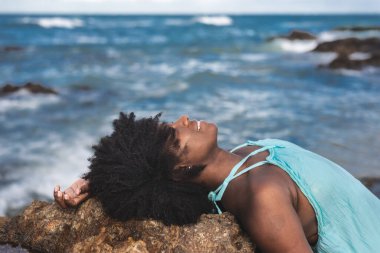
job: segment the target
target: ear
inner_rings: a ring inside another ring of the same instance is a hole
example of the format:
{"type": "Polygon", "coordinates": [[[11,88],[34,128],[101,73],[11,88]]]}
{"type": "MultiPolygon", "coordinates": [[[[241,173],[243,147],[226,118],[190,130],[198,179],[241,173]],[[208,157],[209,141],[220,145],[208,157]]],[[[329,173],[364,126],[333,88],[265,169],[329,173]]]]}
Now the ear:
{"type": "Polygon", "coordinates": [[[188,178],[189,173],[192,168],[191,166],[181,165],[179,165],[175,167],[172,172],[172,179],[175,181],[182,181],[188,178]]]}

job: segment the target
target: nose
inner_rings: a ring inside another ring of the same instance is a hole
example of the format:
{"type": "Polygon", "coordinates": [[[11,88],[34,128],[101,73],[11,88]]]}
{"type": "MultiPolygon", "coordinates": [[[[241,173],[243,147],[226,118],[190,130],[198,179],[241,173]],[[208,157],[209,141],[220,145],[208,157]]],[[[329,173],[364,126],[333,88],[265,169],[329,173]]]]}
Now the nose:
{"type": "Polygon", "coordinates": [[[173,128],[182,127],[180,126],[184,127],[188,127],[189,123],[189,119],[188,115],[183,115],[181,116],[173,123],[171,125],[173,128]]]}

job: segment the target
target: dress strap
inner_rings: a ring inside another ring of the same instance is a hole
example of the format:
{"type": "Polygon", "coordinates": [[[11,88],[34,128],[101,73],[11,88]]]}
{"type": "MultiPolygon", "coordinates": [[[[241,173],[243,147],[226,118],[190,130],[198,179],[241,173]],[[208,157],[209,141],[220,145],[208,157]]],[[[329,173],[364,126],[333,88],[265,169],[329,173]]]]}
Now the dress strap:
{"type": "Polygon", "coordinates": [[[230,150],[230,154],[231,153],[241,148],[250,145],[248,144],[250,143],[246,142],[242,144],[238,146],[237,146],[234,148],[230,150]]]}
{"type": "MultiPolygon", "coordinates": [[[[259,153],[275,147],[277,146],[265,146],[253,151],[234,166],[229,174],[225,179],[221,185],[214,191],[210,191],[209,195],[208,196],[209,200],[213,202],[216,207],[219,214],[222,213],[222,212],[216,202],[221,200],[226,189],[227,189],[228,185],[232,180],[246,172],[254,168],[262,165],[269,162],[266,160],[262,161],[248,167],[236,174],[237,170],[251,157],[259,153]]],[[[232,151],[245,146],[249,144],[246,143],[244,144],[239,146],[232,150],[232,151]]]]}

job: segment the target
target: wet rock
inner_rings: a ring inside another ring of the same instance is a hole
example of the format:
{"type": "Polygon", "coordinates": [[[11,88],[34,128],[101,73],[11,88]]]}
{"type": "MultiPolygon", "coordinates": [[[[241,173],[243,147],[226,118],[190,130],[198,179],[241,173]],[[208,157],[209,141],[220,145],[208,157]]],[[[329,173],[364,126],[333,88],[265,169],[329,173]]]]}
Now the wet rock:
{"type": "Polygon", "coordinates": [[[313,51],[318,52],[335,52],[341,55],[347,55],[351,54],[355,52],[375,53],[380,52],[380,38],[369,38],[365,39],[351,38],[346,38],[348,39],[343,39],[327,42],[320,43],[313,51]]]}
{"type": "Polygon", "coordinates": [[[23,48],[19,46],[6,46],[2,48],[1,47],[0,51],[8,52],[13,51],[19,51],[23,50],[23,48]]]}
{"type": "Polygon", "coordinates": [[[0,96],[5,95],[11,94],[18,91],[23,89],[35,94],[37,93],[46,94],[53,94],[57,95],[58,93],[54,90],[37,83],[28,82],[25,85],[19,86],[8,84],[7,84],[0,88],[0,96]]]}
{"type": "Polygon", "coordinates": [[[242,231],[232,215],[227,213],[220,215],[205,214],[201,216],[200,220],[197,224],[185,226],[165,226],[161,222],[152,220],[132,220],[125,222],[114,221],[103,213],[100,203],[94,199],[90,199],[76,209],[62,210],[55,204],[39,201],[35,201],[29,206],[24,211],[20,216],[0,219],[0,244],[6,244],[19,245],[32,251],[43,252],[138,252],[142,253],[149,252],[253,252],[253,247],[248,238],[242,231]]]}
{"type": "Polygon", "coordinates": [[[316,38],[315,36],[310,33],[302,31],[294,30],[289,35],[281,36],[277,36],[269,38],[268,41],[271,41],[279,38],[283,39],[294,40],[315,40],[316,38]]]}
{"type": "Polygon", "coordinates": [[[359,179],[367,188],[379,198],[380,198],[380,177],[364,177],[359,179]]]}
{"type": "Polygon", "coordinates": [[[322,67],[327,67],[331,69],[343,69],[341,68],[348,69],[359,70],[365,67],[369,66],[380,67],[380,53],[376,53],[378,54],[371,55],[368,59],[358,60],[351,59],[348,55],[344,54],[341,54],[337,56],[334,60],[327,65],[319,66],[322,67]]]}
{"type": "Polygon", "coordinates": [[[380,26],[349,26],[347,27],[338,27],[333,30],[338,31],[351,31],[355,32],[370,31],[372,30],[377,31],[375,30],[380,31],[380,26]]]}

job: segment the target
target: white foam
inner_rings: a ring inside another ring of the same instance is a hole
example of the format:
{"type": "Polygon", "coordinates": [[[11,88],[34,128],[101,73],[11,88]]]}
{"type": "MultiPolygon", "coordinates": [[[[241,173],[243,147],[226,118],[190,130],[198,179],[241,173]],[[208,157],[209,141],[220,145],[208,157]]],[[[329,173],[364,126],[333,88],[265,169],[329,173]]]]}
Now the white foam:
{"type": "Polygon", "coordinates": [[[50,94],[46,95],[40,94],[32,94],[25,89],[21,89],[21,90],[10,95],[0,98],[0,113],[5,112],[11,110],[34,110],[44,105],[56,103],[60,101],[60,99],[58,96],[50,94]]]}
{"type": "Polygon", "coordinates": [[[191,59],[187,61],[182,65],[182,69],[189,74],[193,74],[195,72],[210,71],[216,73],[225,73],[229,71],[230,69],[229,65],[225,62],[217,61],[203,62],[196,59],[191,59]]]}
{"type": "Polygon", "coordinates": [[[201,17],[196,17],[194,20],[195,22],[207,25],[218,26],[229,26],[233,24],[233,19],[227,16],[199,16],[201,17]]]}
{"type": "Polygon", "coordinates": [[[351,54],[350,53],[349,58],[352,60],[365,60],[370,58],[371,56],[371,54],[359,52],[356,52],[351,54]]]}
{"type": "Polygon", "coordinates": [[[131,87],[130,85],[130,89],[136,92],[136,96],[138,96],[141,98],[161,98],[166,96],[171,93],[176,92],[184,91],[184,90],[188,89],[189,85],[187,83],[183,82],[176,82],[163,86],[158,83],[148,83],[140,81],[141,82],[134,83],[131,87]]]}
{"type": "Polygon", "coordinates": [[[265,54],[261,53],[248,53],[246,54],[242,54],[241,56],[241,60],[252,62],[256,62],[264,60],[268,58],[269,57],[265,54]]]}
{"type": "Polygon", "coordinates": [[[161,44],[167,42],[167,38],[165,36],[159,35],[154,35],[156,36],[152,36],[150,39],[150,42],[156,44],[161,44]]]}
{"type": "Polygon", "coordinates": [[[36,24],[44,28],[61,28],[72,29],[77,27],[81,27],[85,24],[84,23],[81,19],[77,18],[64,18],[60,17],[44,18],[31,18],[27,17],[22,19],[22,22],[25,23],[30,24],[28,23],[36,24]]]}
{"type": "Polygon", "coordinates": [[[310,55],[313,57],[309,58],[316,64],[319,64],[324,65],[328,64],[332,61],[337,57],[337,53],[333,52],[322,52],[314,53],[314,52],[310,55]]]}
{"type": "Polygon", "coordinates": [[[273,43],[283,50],[286,51],[298,53],[302,53],[310,51],[314,49],[318,45],[317,41],[313,40],[291,40],[280,38],[276,39],[271,43],[273,43]]]}
{"type": "Polygon", "coordinates": [[[374,37],[380,37],[380,31],[373,30],[370,30],[366,31],[356,31],[358,32],[352,31],[325,31],[320,33],[317,37],[318,37],[318,41],[323,42],[332,41],[340,39],[344,39],[353,37],[356,38],[362,39],[374,37]]]}
{"type": "Polygon", "coordinates": [[[76,42],[80,44],[106,44],[107,42],[107,38],[103,37],[95,36],[91,36],[81,35],[76,38],[76,42]]]}
{"type": "Polygon", "coordinates": [[[52,134],[43,140],[30,143],[32,145],[22,148],[22,157],[27,161],[34,161],[32,162],[27,162],[24,168],[17,168],[17,175],[16,172],[9,176],[14,182],[1,188],[0,191],[0,216],[5,215],[6,210],[10,208],[20,208],[32,201],[36,194],[46,199],[52,199],[52,194],[54,186],[58,184],[64,189],[68,187],[73,181],[80,177],[83,173],[87,171],[88,163],[87,159],[91,154],[90,145],[96,141],[94,138],[83,134],[79,134],[71,139],[67,140],[66,136],[60,136],[52,134]],[[36,148],[41,148],[41,144],[49,154],[39,156],[34,153],[36,148]]]}

